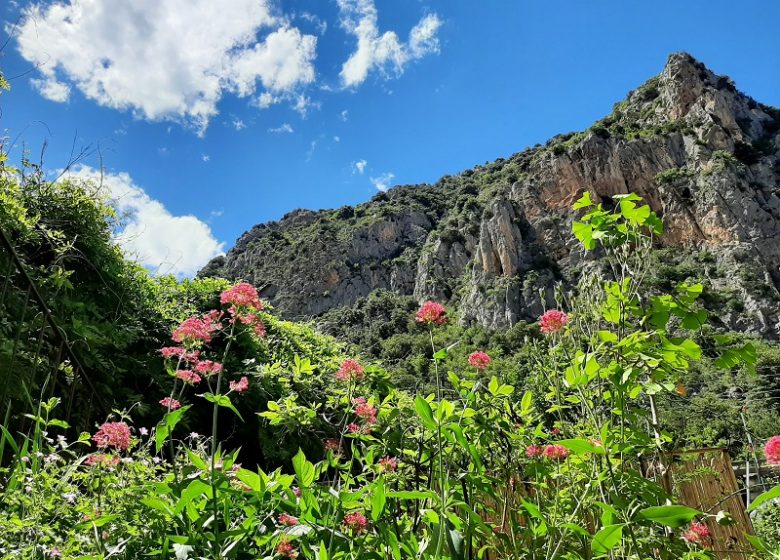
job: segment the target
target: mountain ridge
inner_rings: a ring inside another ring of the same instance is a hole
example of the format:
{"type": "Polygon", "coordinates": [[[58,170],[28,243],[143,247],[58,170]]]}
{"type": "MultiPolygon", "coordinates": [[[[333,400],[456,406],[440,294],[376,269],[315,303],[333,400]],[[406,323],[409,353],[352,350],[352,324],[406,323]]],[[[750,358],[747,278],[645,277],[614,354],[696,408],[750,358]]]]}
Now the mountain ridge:
{"type": "Polygon", "coordinates": [[[556,282],[570,285],[595,256],[580,254],[570,230],[572,203],[587,190],[597,200],[607,201],[615,194],[635,192],[646,199],[667,225],[660,246],[687,249],[678,253],[697,254],[713,266],[700,265],[713,289],[735,304],[720,315],[725,326],[776,338],[780,335],[780,244],[775,241],[780,232],[780,111],[739,92],[730,78],[717,75],[686,53],[673,53],[662,72],[637,88],[587,131],[557,135],[546,143],[430,184],[397,186],[362,204],[321,211],[294,210],[278,221],[255,226],[240,237],[227,255],[213,260],[199,274],[252,281],[283,315],[297,319],[316,317],[336,307],[348,306],[380,289],[422,300],[437,299],[455,306],[462,321],[500,329],[534,317],[552,303],[556,282]]]}

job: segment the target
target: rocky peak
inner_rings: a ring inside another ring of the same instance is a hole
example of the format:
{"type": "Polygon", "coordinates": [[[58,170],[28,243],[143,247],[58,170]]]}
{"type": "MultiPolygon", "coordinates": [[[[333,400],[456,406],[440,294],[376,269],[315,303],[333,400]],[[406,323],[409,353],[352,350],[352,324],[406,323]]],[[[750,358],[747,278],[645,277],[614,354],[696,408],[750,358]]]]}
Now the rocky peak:
{"type": "Polygon", "coordinates": [[[716,263],[703,269],[709,284],[746,308],[720,311],[723,322],[734,328],[749,329],[771,336],[780,335],[780,244],[776,241],[780,235],[780,112],[739,92],[728,77],[718,76],[685,52],[672,54],[662,72],[630,93],[610,114],[586,131],[557,136],[548,143],[441,180],[435,185],[397,187],[358,206],[315,212],[299,210],[244,234],[223,260],[215,261],[203,272],[255,281],[283,314],[297,318],[315,316],[339,306],[350,305],[379,288],[422,299],[444,300],[457,310],[462,320],[501,328],[535,316],[551,300],[556,282],[571,285],[590,256],[582,254],[570,233],[572,203],[587,189],[597,201],[630,191],[642,195],[665,220],[667,229],[661,245],[676,248],[675,259],[705,253],[716,263]]]}

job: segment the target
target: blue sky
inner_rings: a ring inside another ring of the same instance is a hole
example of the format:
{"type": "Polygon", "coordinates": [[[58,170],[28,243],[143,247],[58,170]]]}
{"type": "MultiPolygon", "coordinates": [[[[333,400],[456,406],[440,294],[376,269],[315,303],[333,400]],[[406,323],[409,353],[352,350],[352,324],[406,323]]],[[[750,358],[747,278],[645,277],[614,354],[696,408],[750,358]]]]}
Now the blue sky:
{"type": "Polygon", "coordinates": [[[1,96],[0,128],[10,140],[12,158],[19,158],[22,142],[36,155],[47,141],[46,166],[60,169],[69,159],[73,146],[98,148],[78,172],[91,178],[102,163],[110,191],[123,209],[134,214],[123,239],[129,251],[151,268],[188,275],[254,224],[278,218],[294,208],[329,208],[365,201],[386,185],[423,183],[522,150],[555,134],[585,128],[604,115],[632,89],[662,69],[669,52],[687,50],[717,73],[731,75],[738,87],[760,101],[780,107],[780,2],[753,2],[655,0],[651,2],[602,1],[330,0],[167,0],[71,0],[67,2],[6,2],[0,10],[8,40],[0,61],[13,90],[1,96]]]}

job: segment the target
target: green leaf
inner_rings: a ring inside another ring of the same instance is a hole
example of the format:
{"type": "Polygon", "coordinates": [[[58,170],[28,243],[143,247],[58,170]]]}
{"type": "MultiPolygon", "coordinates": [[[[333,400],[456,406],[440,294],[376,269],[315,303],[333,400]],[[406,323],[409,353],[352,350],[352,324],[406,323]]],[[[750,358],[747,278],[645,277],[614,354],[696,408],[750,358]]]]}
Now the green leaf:
{"type": "Polygon", "coordinates": [[[433,413],[430,404],[422,396],[418,395],[415,398],[415,408],[424,425],[428,428],[432,430],[436,429],[436,423],[433,417],[433,413]]]}
{"type": "Polygon", "coordinates": [[[780,498],[780,485],[779,485],[759,495],[750,505],[747,510],[752,511],[768,500],[780,498]]]}
{"type": "Polygon", "coordinates": [[[574,203],[573,209],[576,210],[589,207],[593,205],[589,191],[585,191],[579,200],[574,203]]]}
{"type": "Polygon", "coordinates": [[[448,353],[446,348],[443,348],[434,353],[433,358],[436,360],[440,360],[445,359],[448,353]]]}
{"type": "Polygon", "coordinates": [[[591,543],[594,554],[601,555],[606,554],[619,543],[622,539],[623,524],[616,524],[604,527],[595,534],[591,543]]]}
{"type": "Polygon", "coordinates": [[[580,222],[572,222],[572,230],[575,236],[584,246],[587,250],[591,250],[595,248],[595,241],[593,237],[593,226],[589,224],[580,222]]]}
{"type": "Polygon", "coordinates": [[[298,453],[294,456],[292,461],[295,473],[301,488],[305,488],[310,486],[313,483],[315,475],[315,470],[312,463],[308,462],[303,451],[299,448],[298,453]]]}
{"type": "Polygon", "coordinates": [[[573,439],[568,439],[559,441],[556,443],[566,448],[577,454],[584,454],[586,453],[601,454],[605,453],[603,446],[598,446],[582,438],[577,438],[573,439]]]}
{"type": "Polygon", "coordinates": [[[155,447],[157,452],[159,452],[165,442],[173,431],[175,427],[181,420],[184,414],[192,405],[185,405],[178,409],[167,413],[157,427],[155,433],[155,447]]]}
{"type": "Polygon", "coordinates": [[[687,524],[698,516],[703,514],[696,509],[680,505],[670,505],[668,506],[654,506],[643,509],[638,512],[638,518],[650,521],[669,527],[674,528],[680,527],[687,524]]]}
{"type": "Polygon", "coordinates": [[[371,515],[374,522],[378,520],[384,510],[386,502],[386,494],[384,480],[381,478],[375,482],[373,486],[373,491],[371,495],[371,515]]]}
{"type": "Polygon", "coordinates": [[[206,393],[201,396],[210,402],[217,404],[218,406],[227,408],[234,412],[242,421],[244,420],[238,410],[235,408],[230,399],[228,395],[215,395],[211,393],[206,393]]]}

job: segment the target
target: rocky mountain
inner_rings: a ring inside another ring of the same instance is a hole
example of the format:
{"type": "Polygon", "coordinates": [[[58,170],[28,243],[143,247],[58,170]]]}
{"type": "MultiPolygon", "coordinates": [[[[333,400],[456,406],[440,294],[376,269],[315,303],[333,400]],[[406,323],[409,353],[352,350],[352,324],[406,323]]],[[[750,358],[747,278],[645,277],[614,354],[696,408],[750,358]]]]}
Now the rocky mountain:
{"type": "Polygon", "coordinates": [[[572,204],[585,191],[608,204],[612,195],[633,191],[642,196],[665,221],[666,231],[660,242],[656,281],[682,280],[690,275],[706,281],[712,294],[708,303],[726,328],[780,337],[780,112],[738,91],[730,78],[717,75],[686,53],[672,54],[661,74],[648,80],[587,131],[556,136],[547,143],[437,181],[435,185],[398,186],[358,206],[319,211],[295,210],[279,221],[255,226],[244,234],[226,256],[214,259],[200,273],[254,282],[281,314],[295,319],[314,317],[334,308],[351,305],[380,288],[413,297],[447,302],[458,310],[461,322],[502,328],[537,316],[559,282],[572,283],[586,259],[571,233],[572,204]]]}

